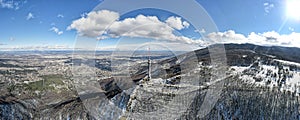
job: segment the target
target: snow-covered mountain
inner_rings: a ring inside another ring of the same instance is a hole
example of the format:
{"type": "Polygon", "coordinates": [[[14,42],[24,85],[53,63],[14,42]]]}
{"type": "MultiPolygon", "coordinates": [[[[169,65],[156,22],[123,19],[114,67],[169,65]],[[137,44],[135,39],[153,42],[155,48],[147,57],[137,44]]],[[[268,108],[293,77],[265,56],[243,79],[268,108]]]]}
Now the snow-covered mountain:
{"type": "Polygon", "coordinates": [[[209,52],[208,48],[198,50],[193,53],[188,53],[172,58],[161,61],[152,65],[152,80],[146,80],[147,68],[145,67],[132,75],[138,85],[131,94],[127,104],[127,108],[122,118],[143,119],[299,119],[299,102],[298,97],[300,94],[300,48],[272,47],[260,46],[249,44],[225,44],[227,65],[223,72],[226,73],[225,78],[221,79],[223,86],[220,96],[216,103],[205,117],[199,117],[202,104],[205,104],[205,97],[210,90],[214,90],[215,84],[210,79],[213,75],[212,73],[214,68],[211,64],[209,52]],[[189,71],[181,66],[184,61],[184,67],[188,66],[189,71]],[[197,63],[192,54],[196,54],[197,63]],[[161,66],[168,66],[167,68],[161,66]]]}
{"type": "MultiPolygon", "coordinates": [[[[76,94],[75,88],[70,87],[70,90],[63,90],[58,93],[49,92],[43,96],[34,97],[24,93],[25,100],[17,96],[19,95],[8,94],[0,97],[0,119],[101,119],[105,120],[118,119],[150,120],[157,119],[170,120],[179,119],[183,120],[208,119],[234,120],[243,119],[278,119],[282,120],[289,119],[300,119],[300,49],[296,48],[265,46],[260,46],[249,44],[226,44],[224,54],[226,54],[223,66],[214,65],[211,57],[218,58],[219,53],[212,57],[208,48],[205,48],[165,59],[152,61],[151,71],[152,79],[147,78],[148,69],[146,61],[133,64],[128,69],[128,64],[118,66],[121,72],[115,72],[119,74],[129,69],[131,75],[124,77],[122,73],[121,76],[116,76],[100,77],[96,80],[91,82],[93,86],[91,91],[76,94]]],[[[80,62],[84,68],[92,68],[91,70],[102,68],[102,64],[90,65],[90,59],[80,62]]],[[[104,70],[112,70],[109,66],[111,61],[105,61],[104,70]]],[[[122,58],[120,64],[127,63],[122,58]]],[[[79,77],[84,76],[81,73],[79,77]]]]}
{"type": "Polygon", "coordinates": [[[232,66],[231,69],[235,74],[239,76],[240,79],[247,83],[259,86],[272,88],[274,87],[278,88],[282,91],[286,91],[284,90],[291,92],[296,94],[294,95],[299,95],[300,91],[300,71],[297,69],[300,68],[300,64],[298,63],[287,61],[275,59],[267,61],[261,60],[258,56],[257,61],[256,61],[252,64],[249,66],[232,66]]]}

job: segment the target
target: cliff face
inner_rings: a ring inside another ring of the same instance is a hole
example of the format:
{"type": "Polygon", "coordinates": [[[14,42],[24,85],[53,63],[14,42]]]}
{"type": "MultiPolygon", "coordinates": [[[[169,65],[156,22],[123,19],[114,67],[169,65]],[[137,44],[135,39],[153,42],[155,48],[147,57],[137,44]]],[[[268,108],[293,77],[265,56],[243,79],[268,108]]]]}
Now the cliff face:
{"type": "Polygon", "coordinates": [[[34,98],[22,99],[22,100],[18,98],[2,99],[0,103],[0,117],[1,119],[10,120],[22,119],[26,120],[31,119],[51,119],[55,120],[60,119],[93,119],[93,117],[89,115],[79,98],[59,98],[56,96],[50,96],[52,97],[56,97],[56,100],[53,100],[49,101],[38,98],[34,98]]]}

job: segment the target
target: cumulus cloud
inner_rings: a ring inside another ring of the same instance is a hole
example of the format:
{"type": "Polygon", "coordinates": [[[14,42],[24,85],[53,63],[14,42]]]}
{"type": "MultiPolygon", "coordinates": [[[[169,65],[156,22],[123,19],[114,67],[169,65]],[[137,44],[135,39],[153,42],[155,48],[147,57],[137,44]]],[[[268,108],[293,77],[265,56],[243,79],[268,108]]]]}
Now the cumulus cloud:
{"type": "Polygon", "coordinates": [[[244,43],[248,43],[260,45],[278,46],[295,47],[300,47],[300,43],[299,39],[300,37],[300,33],[296,33],[294,32],[290,34],[284,34],[282,35],[274,31],[267,32],[261,33],[255,33],[253,32],[246,36],[242,34],[241,34],[234,32],[236,31],[230,30],[229,31],[213,33],[208,34],[207,37],[209,39],[216,42],[221,43],[240,43],[238,44],[244,43]]]}
{"type": "Polygon", "coordinates": [[[109,29],[109,34],[111,34],[113,36],[118,36],[116,37],[123,36],[141,37],[146,36],[150,37],[155,37],[171,32],[171,29],[168,29],[166,25],[163,23],[155,16],[149,16],[139,15],[135,18],[128,18],[122,21],[117,21],[112,24],[109,29]]]}
{"type": "Polygon", "coordinates": [[[100,11],[95,11],[91,12],[77,20],[73,21],[71,25],[67,28],[68,30],[75,29],[81,35],[91,37],[97,37],[98,40],[109,37],[115,38],[122,37],[138,37],[154,39],[159,40],[176,41],[188,43],[202,43],[202,40],[194,40],[190,38],[183,36],[179,36],[174,34],[175,30],[181,30],[189,27],[191,25],[187,22],[182,20],[182,18],[173,16],[164,21],[159,20],[157,16],[151,16],[139,15],[133,18],[127,18],[123,20],[118,20],[120,16],[117,12],[110,11],[106,10],[102,10],[100,11]]]}
{"type": "Polygon", "coordinates": [[[63,31],[60,31],[57,27],[53,27],[49,30],[59,35],[63,34],[63,31]]]}
{"type": "Polygon", "coordinates": [[[103,34],[108,26],[112,24],[113,21],[118,20],[120,16],[118,13],[111,11],[105,10],[101,10],[103,11],[95,11],[91,12],[86,15],[82,16],[80,19],[73,21],[71,25],[67,28],[67,30],[76,29],[79,34],[83,36],[94,37],[96,37],[103,34]]]}
{"type": "Polygon", "coordinates": [[[29,20],[34,18],[34,15],[30,12],[29,12],[26,18],[26,20],[29,20]]]}
{"type": "Polygon", "coordinates": [[[182,18],[178,17],[177,17],[171,16],[173,17],[169,17],[166,21],[167,24],[171,27],[178,30],[181,30],[185,28],[188,28],[190,24],[188,22],[184,21],[182,21],[182,18]]]}
{"type": "Polygon", "coordinates": [[[275,7],[274,4],[266,2],[267,3],[262,4],[264,5],[264,10],[266,14],[267,12],[267,14],[271,12],[269,11],[275,7]]]}
{"type": "MultiPolygon", "coordinates": [[[[294,33],[282,35],[274,31],[267,32],[261,33],[255,33],[253,32],[247,35],[237,33],[233,30],[229,30],[224,32],[219,32],[207,33],[208,34],[199,39],[193,39],[188,37],[175,34],[176,30],[182,30],[187,28],[191,25],[188,22],[184,21],[179,17],[172,16],[168,18],[164,21],[155,16],[151,16],[139,15],[135,17],[131,18],[126,18],[119,21],[120,15],[116,12],[105,10],[101,11],[95,11],[87,14],[81,17],[80,19],[73,21],[71,25],[66,29],[70,30],[75,29],[81,35],[89,37],[93,37],[99,40],[110,38],[129,37],[133,37],[148,38],[162,41],[173,42],[178,43],[178,42],[197,45],[206,46],[211,44],[220,43],[249,43],[261,45],[268,45],[289,46],[300,47],[300,40],[298,43],[297,41],[300,37],[300,33],[294,33]]],[[[205,33],[207,32],[203,29],[201,30],[197,30],[194,32],[205,33]]],[[[266,2],[265,6],[270,6],[270,4],[266,2]]]]}
{"type": "MultiPolygon", "coordinates": [[[[161,21],[155,16],[150,16],[138,15],[137,17],[133,18],[128,18],[121,21],[114,22],[109,28],[109,32],[108,34],[113,37],[120,37],[124,36],[129,37],[140,37],[153,39],[160,40],[177,41],[181,42],[190,43],[197,42],[185,36],[177,36],[173,33],[175,29],[171,27],[166,23],[161,21]]],[[[184,29],[179,27],[178,27],[178,29],[184,29]]],[[[182,21],[181,24],[183,23],[182,21]]]]}
{"type": "Polygon", "coordinates": [[[241,43],[245,41],[246,39],[246,37],[245,36],[241,34],[235,33],[235,31],[231,30],[229,30],[229,31],[213,33],[209,33],[207,36],[208,39],[212,41],[214,42],[212,43],[220,43],[218,42],[229,43],[233,42],[236,43],[241,43]]]}

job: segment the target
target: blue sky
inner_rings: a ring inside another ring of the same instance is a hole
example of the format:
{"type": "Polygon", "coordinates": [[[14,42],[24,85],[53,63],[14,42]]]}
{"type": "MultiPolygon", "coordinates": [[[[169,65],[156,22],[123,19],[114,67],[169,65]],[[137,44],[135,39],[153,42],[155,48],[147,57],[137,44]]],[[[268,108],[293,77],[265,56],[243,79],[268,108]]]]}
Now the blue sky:
{"type": "MultiPolygon", "coordinates": [[[[67,30],[68,27],[75,21],[79,19],[83,16],[87,18],[87,14],[103,1],[97,0],[25,0],[0,0],[0,16],[1,20],[0,25],[0,48],[7,48],[41,46],[52,46],[73,47],[79,29],[77,27],[67,30]]],[[[233,38],[243,36],[241,39],[250,39],[249,35],[253,32],[258,36],[265,37],[268,35],[280,35],[279,39],[290,38],[289,42],[292,44],[294,38],[290,37],[290,34],[300,32],[300,23],[299,19],[294,19],[287,15],[286,10],[287,9],[286,5],[288,0],[229,0],[197,0],[197,2],[203,6],[214,21],[221,33],[211,34],[212,38],[216,38],[221,37],[227,34],[238,34],[236,35],[225,39],[233,38]],[[282,37],[281,35],[286,35],[282,37]]],[[[147,9],[145,10],[139,10],[123,15],[121,15],[119,21],[123,21],[127,18],[134,18],[141,14],[148,16],[156,16],[162,23],[172,16],[181,17],[172,13],[160,10],[147,9]]],[[[177,30],[174,34],[178,36],[184,36],[193,39],[198,39],[202,36],[196,32],[192,25],[186,28],[177,30]]],[[[101,46],[111,46],[117,43],[117,39],[108,38],[101,41],[101,46]]],[[[283,42],[276,44],[280,46],[283,42]]],[[[182,22],[186,21],[183,17],[182,22]]],[[[262,42],[263,45],[268,43],[262,42]]]]}
{"type": "Polygon", "coordinates": [[[288,19],[288,17],[286,14],[286,0],[246,0],[248,1],[242,0],[229,0],[231,1],[223,0],[214,0],[215,2],[210,2],[207,0],[197,0],[208,12],[214,20],[218,27],[220,31],[222,31],[230,29],[235,30],[239,32],[244,34],[248,34],[252,32],[260,32],[260,33],[268,31],[278,31],[279,33],[286,34],[290,33],[289,27],[293,27],[295,31],[300,32],[300,22],[296,20],[292,19],[288,19]],[[279,30],[286,20],[287,21],[283,28],[279,30]],[[270,5],[265,6],[266,3],[270,5]],[[272,7],[266,8],[271,5],[272,7]]]}
{"type": "MultiPolygon", "coordinates": [[[[0,16],[1,20],[0,27],[1,25],[0,34],[0,43],[7,44],[6,47],[9,46],[11,47],[16,46],[23,46],[46,45],[73,45],[73,41],[76,35],[76,32],[69,31],[65,31],[68,25],[70,25],[72,20],[80,18],[81,14],[91,11],[100,2],[96,0],[85,0],[84,2],[81,0],[55,0],[51,1],[45,0],[26,0],[28,1],[18,0],[22,3],[20,3],[19,9],[14,8],[10,8],[4,7],[0,8],[0,16]],[[49,30],[53,27],[55,27],[64,32],[60,36],[49,30]],[[30,12],[33,16],[33,18],[26,19],[30,12]]],[[[9,0],[4,0],[1,2],[9,2],[9,0]]]]}

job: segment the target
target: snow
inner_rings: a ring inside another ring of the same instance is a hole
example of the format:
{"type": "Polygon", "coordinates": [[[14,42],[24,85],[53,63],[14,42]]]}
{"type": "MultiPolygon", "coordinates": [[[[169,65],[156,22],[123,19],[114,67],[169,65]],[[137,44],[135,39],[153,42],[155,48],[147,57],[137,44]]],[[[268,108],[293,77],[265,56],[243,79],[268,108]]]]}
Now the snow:
{"type": "Polygon", "coordinates": [[[289,65],[293,65],[300,66],[300,63],[299,63],[288,61],[276,59],[274,60],[284,64],[289,65]]]}
{"type": "MultiPolygon", "coordinates": [[[[253,75],[251,75],[243,74],[243,71],[247,70],[251,70],[250,66],[248,67],[237,66],[233,66],[230,68],[234,69],[233,74],[236,75],[240,75],[240,77],[239,78],[243,80],[245,82],[250,84],[254,84],[256,86],[266,86],[272,88],[275,86],[278,86],[278,83],[275,81],[279,80],[279,75],[278,75],[275,77],[271,75],[267,75],[268,71],[271,72],[268,74],[278,74],[278,72],[279,68],[275,66],[259,64],[259,68],[258,72],[253,75]],[[261,81],[255,81],[254,77],[255,78],[260,78],[263,80],[261,81]],[[267,84],[268,80],[271,83],[267,84]]],[[[292,77],[287,77],[285,84],[283,84],[280,90],[283,91],[287,91],[300,93],[300,88],[299,90],[300,84],[300,72],[298,71],[290,71],[289,70],[288,75],[292,75],[292,77]]],[[[298,63],[287,61],[279,60],[275,60],[283,64],[283,68],[286,69],[290,68],[289,67],[288,65],[295,65],[300,66],[300,64],[298,63]]]]}
{"type": "Polygon", "coordinates": [[[241,73],[245,70],[250,68],[249,67],[235,66],[230,67],[236,71],[233,72],[237,73],[241,73]]]}

